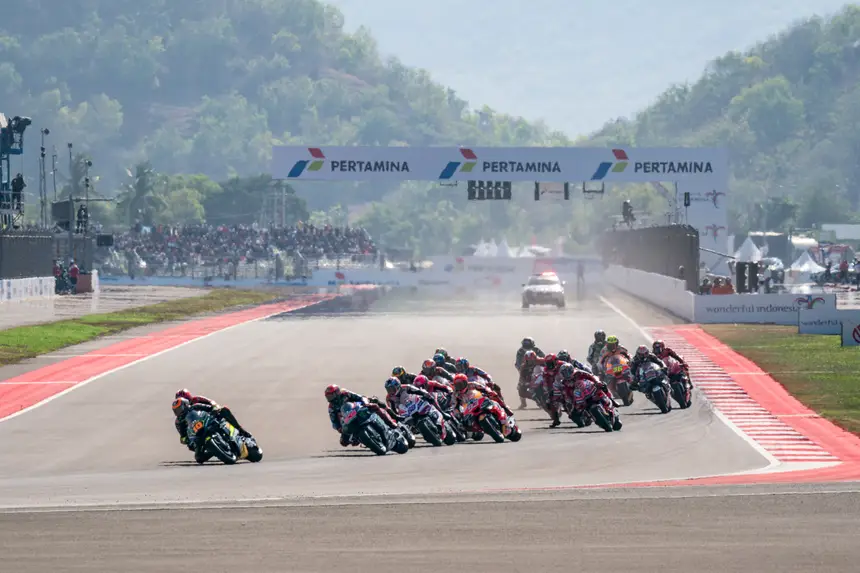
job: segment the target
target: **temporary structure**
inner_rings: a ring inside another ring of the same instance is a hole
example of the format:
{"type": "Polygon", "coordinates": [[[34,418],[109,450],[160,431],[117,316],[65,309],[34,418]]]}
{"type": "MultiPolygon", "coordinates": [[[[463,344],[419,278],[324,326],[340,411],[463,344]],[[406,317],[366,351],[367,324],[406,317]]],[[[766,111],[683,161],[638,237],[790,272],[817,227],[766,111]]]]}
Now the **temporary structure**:
{"type": "Polygon", "coordinates": [[[819,273],[824,272],[825,268],[817,263],[806,250],[800,256],[789,268],[788,275],[793,283],[804,283],[812,281],[812,275],[819,273]]]}
{"type": "Polygon", "coordinates": [[[743,262],[756,263],[760,261],[763,257],[761,250],[756,245],[749,236],[735,253],[734,256],[737,262],[743,262]]]}

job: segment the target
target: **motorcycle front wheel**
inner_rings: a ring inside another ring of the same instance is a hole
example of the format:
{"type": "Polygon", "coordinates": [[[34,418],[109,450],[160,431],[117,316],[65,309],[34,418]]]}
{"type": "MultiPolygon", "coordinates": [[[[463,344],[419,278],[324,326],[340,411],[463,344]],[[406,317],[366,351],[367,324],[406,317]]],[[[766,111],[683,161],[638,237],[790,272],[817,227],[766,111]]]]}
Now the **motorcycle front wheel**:
{"type": "Polygon", "coordinates": [[[229,445],[223,437],[219,434],[216,433],[211,435],[207,446],[209,451],[225,464],[230,465],[235,464],[237,460],[237,456],[232,451],[229,445]]]}
{"type": "Polygon", "coordinates": [[[485,433],[489,435],[495,442],[500,443],[504,442],[505,439],[501,431],[498,420],[492,415],[488,414],[480,422],[480,424],[485,433]]]}
{"type": "Polygon", "coordinates": [[[358,430],[358,438],[360,442],[377,455],[384,455],[388,452],[384,442],[377,429],[370,424],[367,424],[358,430]]]}

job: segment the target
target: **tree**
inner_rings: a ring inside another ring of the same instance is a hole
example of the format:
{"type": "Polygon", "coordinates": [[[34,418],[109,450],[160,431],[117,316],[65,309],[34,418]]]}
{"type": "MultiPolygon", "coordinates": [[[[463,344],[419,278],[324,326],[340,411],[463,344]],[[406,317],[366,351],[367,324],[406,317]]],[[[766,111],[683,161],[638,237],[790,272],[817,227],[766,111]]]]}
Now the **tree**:
{"type": "Polygon", "coordinates": [[[117,197],[117,209],[122,215],[126,223],[130,226],[137,221],[147,226],[155,224],[157,217],[169,207],[165,198],[169,182],[166,177],[154,171],[150,162],[142,162],[134,166],[134,171],[127,170],[128,180],[124,185],[117,197]]]}

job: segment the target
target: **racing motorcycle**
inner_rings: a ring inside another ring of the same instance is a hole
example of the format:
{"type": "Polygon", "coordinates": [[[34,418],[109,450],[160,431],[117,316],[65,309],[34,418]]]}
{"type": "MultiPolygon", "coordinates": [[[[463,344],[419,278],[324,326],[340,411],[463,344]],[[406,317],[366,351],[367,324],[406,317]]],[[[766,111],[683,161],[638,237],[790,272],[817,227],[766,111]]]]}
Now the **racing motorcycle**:
{"type": "Polygon", "coordinates": [[[681,363],[669,357],[666,361],[672,396],[682,409],[688,408],[691,404],[692,395],[691,388],[686,372],[681,363]]]}
{"type": "Polygon", "coordinates": [[[632,381],[632,373],[631,373],[628,359],[623,355],[618,352],[607,357],[604,362],[605,366],[605,382],[612,392],[621,399],[624,406],[630,406],[633,402],[633,393],[630,388],[632,381]]]}
{"type": "Polygon", "coordinates": [[[456,442],[456,433],[451,424],[434,405],[418,395],[409,395],[405,404],[399,407],[399,415],[403,417],[405,425],[415,432],[420,433],[427,442],[435,446],[452,445],[456,442]]]}
{"type": "Polygon", "coordinates": [[[664,414],[669,412],[672,408],[670,400],[671,389],[666,376],[662,369],[652,362],[647,362],[639,368],[640,389],[650,394],[651,400],[660,410],[664,414]]]}
{"type": "Polygon", "coordinates": [[[589,425],[587,421],[589,417],[606,432],[619,431],[622,427],[616,406],[610,397],[597,385],[591,381],[585,380],[573,392],[574,407],[570,417],[579,428],[589,425]]]}
{"type": "Polygon", "coordinates": [[[459,409],[454,407],[455,402],[453,393],[436,392],[435,396],[440,407],[442,414],[446,419],[454,433],[456,442],[462,442],[467,440],[468,436],[462,422],[462,415],[459,409]]]}
{"type": "Polygon", "coordinates": [[[400,428],[392,429],[374,412],[364,404],[360,402],[347,402],[341,408],[340,412],[342,431],[357,439],[360,443],[378,455],[384,455],[389,451],[393,451],[399,454],[406,454],[410,448],[404,433],[400,428]]]}
{"type": "Polygon", "coordinates": [[[463,417],[467,431],[486,433],[497,443],[502,443],[506,438],[514,442],[520,441],[522,433],[517,424],[513,415],[507,416],[500,406],[494,401],[486,397],[479,390],[471,389],[464,398],[463,417]]]}
{"type": "Polygon", "coordinates": [[[214,456],[225,464],[231,465],[243,459],[256,463],[262,460],[263,452],[253,437],[243,437],[233,425],[209,412],[201,410],[190,410],[186,416],[189,440],[195,447],[195,459],[200,465],[214,456]]]}

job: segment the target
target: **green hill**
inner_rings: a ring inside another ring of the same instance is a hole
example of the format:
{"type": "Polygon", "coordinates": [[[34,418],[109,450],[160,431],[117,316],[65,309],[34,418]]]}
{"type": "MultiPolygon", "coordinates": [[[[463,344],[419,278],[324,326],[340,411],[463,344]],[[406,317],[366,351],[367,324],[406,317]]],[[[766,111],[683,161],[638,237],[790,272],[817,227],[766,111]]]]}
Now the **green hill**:
{"type": "MultiPolygon", "coordinates": [[[[342,15],[337,9],[314,0],[20,0],[0,18],[0,100],[3,112],[33,116],[35,130],[47,126],[62,159],[67,141],[93,157],[96,171],[102,175],[101,191],[108,193],[122,183],[126,169],[139,161],[150,160],[158,172],[204,173],[219,180],[233,174],[252,175],[267,171],[272,143],[455,145],[505,145],[563,142],[564,138],[542,126],[499,114],[474,112],[454,92],[433,81],[426,72],[406,67],[394,59],[382,61],[373,38],[364,31],[344,33],[342,15]]],[[[387,188],[348,187],[356,200],[379,199],[387,188]]],[[[310,201],[312,207],[331,202],[319,195],[310,201]]],[[[30,136],[30,148],[35,158],[34,136],[30,136]]]]}
{"type": "Polygon", "coordinates": [[[610,123],[589,139],[588,145],[608,145],[614,143],[643,146],[679,145],[690,146],[726,146],[730,150],[734,179],[731,184],[733,232],[759,228],[784,229],[858,220],[860,201],[860,6],[851,5],[830,19],[811,18],[743,53],[733,51],[713,61],[698,82],[673,86],[631,121],[621,120],[610,123]]]}

